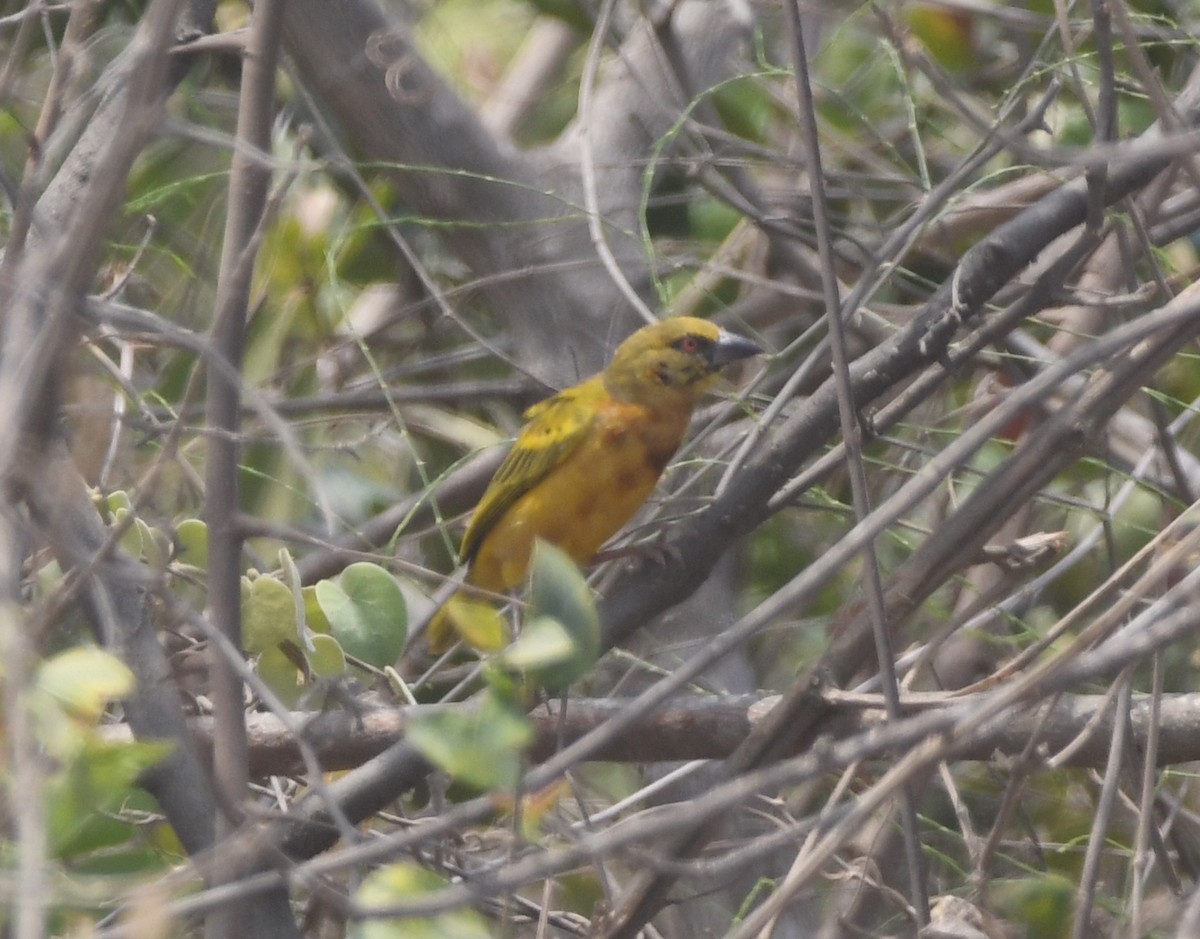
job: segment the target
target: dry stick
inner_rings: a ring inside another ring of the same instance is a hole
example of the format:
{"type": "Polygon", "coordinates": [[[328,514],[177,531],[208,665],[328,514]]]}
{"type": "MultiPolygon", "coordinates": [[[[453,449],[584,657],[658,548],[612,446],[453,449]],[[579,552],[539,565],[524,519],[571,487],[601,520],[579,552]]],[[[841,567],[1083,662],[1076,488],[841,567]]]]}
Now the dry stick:
{"type": "Polygon", "coordinates": [[[1117,716],[1101,791],[1087,845],[1075,915],[1073,939],[1084,939],[1091,934],[1091,914],[1107,832],[1121,778],[1125,748],[1126,722],[1119,716],[1128,712],[1131,698],[1132,680],[1131,669],[1126,669],[1117,679],[1119,690],[1115,706],[1117,716]]]}
{"type": "MultiPolygon", "coordinates": [[[[1146,880],[1151,868],[1151,857],[1148,850],[1151,838],[1151,830],[1155,828],[1155,792],[1158,780],[1157,768],[1155,764],[1161,733],[1161,716],[1164,678],[1164,662],[1161,652],[1153,657],[1151,708],[1145,743],[1142,748],[1143,760],[1131,882],[1130,889],[1130,935],[1143,936],[1142,919],[1146,880]]],[[[1167,883],[1177,896],[1181,893],[1181,884],[1168,856],[1162,864],[1167,883]]]]}
{"type": "MultiPolygon", "coordinates": [[[[293,715],[254,669],[239,650],[235,649],[223,632],[215,628],[207,618],[190,611],[176,609],[176,614],[184,618],[210,641],[222,646],[224,654],[251,690],[264,704],[269,715],[280,721],[289,740],[293,741],[300,766],[309,775],[309,785],[329,807],[329,811],[342,839],[348,844],[353,843],[360,837],[359,833],[345,817],[334,799],[329,795],[323,775],[329,768],[323,765],[307,736],[305,725],[314,715],[293,715]]],[[[163,603],[172,603],[171,597],[162,596],[163,603]]]]}
{"type": "MultiPolygon", "coordinates": [[[[956,690],[956,694],[972,693],[999,683],[1038,659],[1042,653],[1098,609],[1103,610],[1095,615],[1115,622],[1116,618],[1132,611],[1147,591],[1156,588],[1159,577],[1156,573],[1143,573],[1134,584],[1125,589],[1120,586],[1128,574],[1141,566],[1145,559],[1163,546],[1182,528],[1186,527],[1185,513],[1181,513],[1161,530],[1145,545],[1048,629],[1034,642],[1025,647],[991,674],[967,687],[956,690]]],[[[1072,556],[1082,556],[1081,548],[1091,549],[1096,541],[1089,534],[1061,561],[1013,596],[1019,600],[1027,587],[1031,588],[1029,595],[1033,595],[1056,576],[1058,570],[1065,569],[1072,563],[1072,556]]],[[[964,624],[964,628],[972,628],[991,614],[982,614],[964,624]]],[[[1008,599],[998,604],[1000,612],[1008,612],[1011,607],[1008,599]]]]}
{"type": "MultiPolygon", "coordinates": [[[[333,516],[323,492],[324,488],[305,454],[295,431],[268,397],[245,380],[238,369],[224,359],[207,338],[144,310],[124,304],[92,298],[82,312],[86,319],[99,323],[130,338],[142,335],[154,343],[171,345],[190,352],[203,361],[205,368],[219,373],[228,381],[238,384],[240,401],[244,410],[253,412],[263,423],[296,467],[299,474],[317,493],[316,500],[327,522],[333,516]]],[[[270,216],[286,188],[285,182],[273,194],[267,204],[266,215],[270,216]]],[[[242,149],[247,159],[261,162],[268,168],[271,161],[267,155],[242,149]]],[[[316,537],[294,534],[288,537],[312,543],[316,537]]],[[[254,535],[243,527],[243,537],[254,535]]],[[[182,430],[181,417],[177,416],[177,425],[182,430]]],[[[261,236],[261,227],[256,233],[256,238],[261,236]]]]}
{"type": "MultiPolygon", "coordinates": [[[[243,66],[236,139],[243,145],[235,150],[231,161],[228,208],[211,334],[213,349],[235,370],[240,370],[244,351],[245,328],[258,231],[266,203],[271,170],[259,160],[246,158],[245,149],[270,152],[275,77],[284,0],[261,0],[255,6],[243,66]]],[[[210,549],[208,604],[209,619],[240,655],[242,648],[240,592],[242,534],[238,526],[240,382],[218,372],[209,371],[206,404],[208,425],[216,432],[208,441],[206,464],[206,517],[210,549]]],[[[248,779],[242,678],[219,643],[210,643],[209,668],[214,718],[213,772],[220,810],[216,826],[218,842],[241,824],[248,779]]],[[[212,939],[241,936],[246,917],[242,904],[234,903],[209,912],[205,934],[212,939]]],[[[217,884],[239,876],[235,864],[212,874],[217,884]]]]}
{"type": "Polygon", "coordinates": [[[604,234],[605,221],[601,216],[597,186],[596,161],[593,147],[594,123],[594,100],[600,56],[605,44],[616,4],[615,0],[604,0],[588,49],[579,95],[581,160],[580,164],[589,236],[598,256],[623,297],[646,323],[655,323],[657,318],[634,288],[613,254],[604,234]]]}
{"type": "MultiPolygon", "coordinates": [[[[382,224],[383,230],[408,265],[439,310],[485,349],[525,374],[530,374],[481,334],[456,312],[435,280],[349,156],[337,141],[336,136],[315,105],[310,103],[310,110],[333,154],[332,164],[350,180],[364,201],[382,224]]],[[[365,526],[366,534],[361,538],[358,533],[341,539],[341,544],[353,545],[369,538],[377,538],[373,543],[382,543],[393,537],[412,511],[422,507],[432,510],[433,521],[444,525],[440,499],[427,497],[433,482],[425,477],[425,464],[419,460],[416,464],[425,484],[421,493],[401,504],[410,506],[400,515],[400,505],[379,515],[365,526]]],[[[299,566],[303,580],[329,576],[339,569],[339,558],[323,554],[324,566],[319,559],[304,559],[299,566]],[[314,568],[323,569],[329,573],[313,575],[314,568]]],[[[408,433],[406,424],[394,398],[389,396],[389,405],[398,425],[404,433],[408,433]]],[[[482,490],[481,485],[476,493],[468,487],[468,494],[474,495],[463,508],[470,508],[482,490]]],[[[308,98],[301,83],[297,80],[297,86],[302,97],[308,98]]],[[[472,458],[470,466],[478,465],[479,459],[472,458]]]]}
{"type": "MultiPolygon", "coordinates": [[[[833,769],[895,749],[911,751],[886,776],[883,783],[863,794],[861,803],[833,817],[818,849],[808,858],[803,870],[793,871],[799,879],[811,877],[848,834],[859,827],[866,817],[894,797],[896,787],[956,752],[960,744],[979,746],[1005,723],[1011,714],[1041,696],[1125,667],[1187,634],[1195,619],[1188,608],[1200,586],[1200,574],[1193,574],[1132,624],[1130,629],[1098,650],[1075,655],[1071,652],[1047,663],[1038,675],[983,697],[963,712],[946,713],[944,722],[930,714],[819,751],[724,784],[692,802],[644,821],[639,832],[608,832],[591,843],[567,848],[551,866],[546,858],[532,858],[468,886],[468,894],[489,895],[564,869],[569,859],[610,851],[640,835],[644,841],[671,831],[688,816],[710,818],[737,805],[761,789],[792,785],[833,769]]],[[[776,910],[770,900],[746,919],[735,935],[740,939],[752,936],[776,910]]],[[[425,915],[452,902],[452,891],[445,891],[442,900],[406,906],[408,915],[425,915]]],[[[313,870],[327,870],[327,859],[312,863],[313,870]]],[[[360,856],[375,855],[379,845],[369,845],[360,856]]],[[[413,841],[410,835],[398,840],[413,841]]]]}
{"type": "Polygon", "coordinates": [[[1102,143],[1112,143],[1117,137],[1117,100],[1115,88],[1115,74],[1112,43],[1111,14],[1103,0],[1091,0],[1095,47],[1100,81],[1096,109],[1096,122],[1093,135],[1102,143]]]}
{"type": "MultiPolygon", "coordinates": [[[[792,42],[793,69],[797,85],[800,123],[812,193],[812,212],[817,235],[834,378],[836,383],[839,420],[854,504],[855,522],[862,522],[870,513],[870,495],[863,463],[861,430],[849,372],[849,360],[836,273],[815,112],[798,3],[789,0],[784,7],[792,42]]],[[[887,624],[882,582],[873,541],[862,552],[867,600],[876,653],[889,719],[900,720],[901,712],[892,646],[887,624]]],[[[915,911],[919,926],[929,922],[929,901],[923,852],[920,838],[915,790],[904,788],[900,805],[909,889],[908,899],[915,911]]]]}
{"type": "MultiPolygon", "coordinates": [[[[20,195],[14,209],[6,250],[19,254],[23,250],[30,226],[36,219],[35,199],[45,172],[46,145],[58,125],[66,105],[65,96],[78,77],[79,59],[84,56],[86,42],[98,25],[101,4],[93,0],[73,4],[55,63],[55,67],[32,138],[33,148],[27,160],[19,190],[20,195]]],[[[10,67],[16,62],[10,59],[10,67]]]]}
{"type": "Polygon", "coordinates": [[[972,871],[970,882],[981,906],[988,908],[988,892],[992,884],[991,865],[1000,847],[1002,837],[1012,816],[1016,812],[1023,790],[1024,781],[1032,772],[1040,750],[1046,725],[1062,696],[1058,696],[1036,716],[1010,770],[1009,779],[992,822],[991,832],[983,845],[972,871]]]}
{"type": "MultiPolygon", "coordinates": [[[[1124,3],[1116,3],[1109,7],[1110,14],[1115,16],[1124,41],[1122,56],[1141,83],[1143,92],[1152,104],[1158,120],[1164,126],[1178,129],[1186,123],[1181,119],[1165,90],[1159,77],[1146,58],[1145,51],[1131,24],[1128,11],[1124,3]]],[[[1182,169],[1190,178],[1194,187],[1200,188],[1200,164],[1194,153],[1183,156],[1182,169]]]]}
{"type": "MultiPolygon", "coordinates": [[[[586,221],[576,205],[578,185],[569,179],[559,188],[560,170],[576,165],[577,141],[572,129],[558,146],[524,154],[486,131],[472,110],[437,77],[409,42],[409,36],[368,0],[343,0],[337,17],[329,17],[325,0],[294,0],[289,5],[286,41],[305,76],[355,139],[361,153],[389,164],[401,198],[420,215],[470,223],[453,229],[453,250],[480,278],[474,283],[494,305],[507,311],[514,345],[529,365],[560,387],[575,375],[575,363],[561,352],[564,346],[585,351],[581,367],[590,372],[607,339],[600,319],[632,325],[635,319],[593,257],[582,258],[586,221]],[[512,232],[518,224],[552,226],[555,237],[524,238],[512,232]],[[603,315],[568,315],[563,311],[602,308],[603,315]]],[[[641,114],[627,108],[607,118],[625,133],[640,125],[641,114]]],[[[622,169],[598,152],[598,171],[622,169]]],[[[613,193],[601,185],[601,199],[613,193]]]]}
{"type": "Polygon", "coordinates": [[[1175,934],[1176,939],[1192,939],[1200,934],[1200,885],[1194,889],[1180,920],[1178,928],[1175,934]]]}
{"type": "Polygon", "coordinates": [[[556,79],[563,71],[569,57],[578,44],[577,31],[560,17],[542,14],[534,20],[499,83],[490,90],[488,98],[481,106],[480,117],[485,126],[496,135],[511,139],[530,115],[536,113],[556,79]]]}
{"type": "Polygon", "coordinates": [[[4,793],[11,818],[12,879],[15,892],[10,913],[13,939],[42,939],[49,919],[50,879],[46,861],[50,853],[44,792],[48,768],[45,751],[39,740],[30,694],[34,684],[38,661],[34,638],[21,613],[21,565],[24,541],[20,515],[15,506],[0,506],[0,651],[6,668],[2,691],[4,744],[3,757],[9,771],[4,793]]]}
{"type": "MultiPolygon", "coordinates": [[[[0,105],[7,107],[11,106],[12,90],[35,36],[42,12],[40,6],[29,2],[24,10],[19,14],[20,24],[15,38],[9,43],[6,60],[3,68],[0,72],[0,105]]],[[[6,26],[12,19],[6,18],[6,26]]]]}
{"type": "MultiPolygon", "coordinates": [[[[44,797],[46,758],[37,736],[28,695],[37,665],[36,636],[18,612],[21,605],[20,581],[22,540],[19,513],[7,506],[0,521],[3,609],[0,615],[0,650],[7,667],[7,681],[3,682],[4,720],[7,741],[6,758],[13,771],[9,785],[11,806],[20,806],[14,815],[17,897],[12,929],[16,939],[38,939],[46,933],[50,895],[46,861],[48,854],[44,797]]],[[[95,6],[80,4],[72,11],[45,98],[21,183],[11,194],[13,213],[6,250],[6,270],[20,258],[34,207],[35,182],[42,169],[43,145],[57,122],[84,36],[93,30],[95,6]]],[[[37,17],[29,16],[21,25],[14,54],[5,69],[0,85],[6,86],[23,59],[22,47],[32,38],[37,17]]]]}
{"type": "MultiPolygon", "coordinates": [[[[961,367],[970,364],[982,350],[1013,332],[1019,323],[1041,311],[1077,264],[1090,253],[1097,243],[1094,233],[1086,232],[1048,268],[1019,300],[1008,308],[990,317],[947,353],[942,369],[925,371],[901,391],[876,413],[867,416],[875,434],[884,434],[954,377],[961,367]]],[[[779,488],[770,498],[767,508],[773,512],[778,511],[792,503],[834,469],[843,456],[843,445],[839,442],[801,473],[779,488]]]]}
{"type": "MultiPolygon", "coordinates": [[[[919,353],[928,354],[934,350],[930,340],[934,334],[946,335],[971,311],[967,299],[977,288],[971,287],[969,278],[988,279],[982,270],[972,267],[969,255],[963,262],[948,289],[943,288],[943,294],[949,293],[950,309],[942,321],[927,327],[929,331],[917,344],[919,353]],[[962,277],[965,270],[971,273],[962,277]]],[[[614,936],[624,936],[636,931],[636,924],[645,920],[663,899],[671,878],[647,876],[628,900],[625,908],[614,912],[614,936]]],[[[819,719],[819,709],[805,706],[811,692],[808,681],[797,683],[795,695],[789,699],[788,706],[780,709],[779,725],[790,723],[787,715],[805,712],[804,723],[815,722],[819,719]]],[[[757,748],[770,739],[772,733],[756,734],[734,761],[745,760],[745,765],[755,766],[766,755],[757,748]]],[[[836,668],[846,669],[849,663],[858,663],[866,650],[859,642],[852,651],[841,650],[840,654],[828,656],[822,661],[836,668]]],[[[869,355],[858,363],[860,376],[867,377],[873,375],[866,362],[877,356],[869,355]]],[[[1030,210],[1000,230],[1014,230],[1021,225],[1022,220],[1036,210],[1030,210]]],[[[693,837],[680,839],[680,843],[694,847],[704,836],[694,832],[693,837]]],[[[981,259],[987,252],[981,247],[976,247],[981,259]]],[[[1004,243],[998,231],[995,241],[1004,243]]],[[[728,543],[728,535],[716,543],[728,543]]],[[[903,341],[902,335],[895,343],[899,347],[903,341]]],[[[726,516],[727,524],[732,524],[732,516],[726,516]]],[[[1084,205],[1089,207],[1092,200],[1087,200],[1084,205]]]]}
{"type": "MultiPolygon", "coordinates": [[[[84,609],[94,633],[134,671],[139,685],[125,703],[126,715],[139,736],[176,741],[176,751],[146,774],[145,787],[154,793],[189,853],[212,843],[212,802],[203,771],[186,734],[181,709],[169,683],[167,664],[139,593],[147,572],[116,550],[109,558],[107,533],[70,458],[57,447],[44,454],[40,477],[25,488],[31,516],[42,526],[62,566],[80,573],[84,609]]],[[[57,312],[77,304],[91,278],[99,229],[124,191],[128,167],[158,123],[163,101],[183,73],[166,69],[162,50],[191,16],[177,17],[180,4],[160,3],[151,6],[132,45],[106,74],[99,108],[38,205],[38,235],[57,223],[69,233],[45,246],[31,243],[24,258],[52,252],[47,265],[30,264],[18,273],[26,293],[21,302],[39,301],[36,336],[28,336],[31,347],[8,341],[6,354],[33,381],[62,319],[57,312]]],[[[257,928],[256,935],[295,934],[289,916],[282,929],[257,928]]],[[[19,304],[9,303],[7,327],[27,313],[19,304]]],[[[10,432],[19,429],[22,422],[10,415],[3,424],[10,432]]],[[[21,399],[26,407],[38,403],[39,395],[30,392],[21,399]]],[[[7,454],[22,452],[16,446],[4,448],[7,454]]],[[[254,912],[267,912],[269,906],[259,904],[254,912]]]]}

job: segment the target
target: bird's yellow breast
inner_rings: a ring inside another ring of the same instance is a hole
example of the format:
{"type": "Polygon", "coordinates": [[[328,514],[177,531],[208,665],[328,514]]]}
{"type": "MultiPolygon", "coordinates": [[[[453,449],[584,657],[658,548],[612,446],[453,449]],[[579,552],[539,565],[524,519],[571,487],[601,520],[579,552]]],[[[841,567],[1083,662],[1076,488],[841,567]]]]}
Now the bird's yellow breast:
{"type": "Polygon", "coordinates": [[[485,589],[504,592],[523,581],[535,539],[539,537],[560,547],[581,565],[588,563],[604,543],[619,531],[651,494],[661,474],[686,433],[691,408],[664,411],[610,399],[599,404],[595,420],[585,438],[558,467],[516,500],[483,538],[472,564],[469,582],[485,589]]]}

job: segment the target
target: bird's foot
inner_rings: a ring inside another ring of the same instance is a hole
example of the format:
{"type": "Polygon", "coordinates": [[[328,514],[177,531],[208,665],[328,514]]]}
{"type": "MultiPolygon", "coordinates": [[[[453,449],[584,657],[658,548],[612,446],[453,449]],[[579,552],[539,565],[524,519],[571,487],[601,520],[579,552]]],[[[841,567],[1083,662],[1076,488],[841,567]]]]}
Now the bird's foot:
{"type": "Polygon", "coordinates": [[[593,563],[625,559],[637,562],[649,562],[664,568],[673,563],[682,564],[682,556],[679,548],[667,541],[665,534],[660,532],[653,538],[647,541],[607,548],[598,553],[593,559],[593,563]]]}

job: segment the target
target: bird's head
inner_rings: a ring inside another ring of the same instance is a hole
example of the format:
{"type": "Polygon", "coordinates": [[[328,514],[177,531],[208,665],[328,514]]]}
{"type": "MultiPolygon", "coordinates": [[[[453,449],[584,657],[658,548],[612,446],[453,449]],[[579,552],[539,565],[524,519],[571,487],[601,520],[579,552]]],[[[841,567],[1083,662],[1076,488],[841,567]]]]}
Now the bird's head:
{"type": "Polygon", "coordinates": [[[641,328],[622,343],[604,374],[605,384],[614,396],[628,400],[656,401],[666,397],[693,403],[714,384],[721,369],[728,364],[762,352],[761,348],[751,341],[701,319],[690,317],[675,317],[641,328]]]}

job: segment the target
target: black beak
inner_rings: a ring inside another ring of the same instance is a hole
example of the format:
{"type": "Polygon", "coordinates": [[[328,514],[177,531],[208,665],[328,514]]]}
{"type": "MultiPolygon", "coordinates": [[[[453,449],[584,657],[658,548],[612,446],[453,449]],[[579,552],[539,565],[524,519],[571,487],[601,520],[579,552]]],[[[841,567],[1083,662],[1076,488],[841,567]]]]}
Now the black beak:
{"type": "Polygon", "coordinates": [[[750,340],[740,336],[721,329],[716,342],[711,348],[710,361],[713,368],[718,369],[737,361],[762,353],[763,349],[750,340]]]}

